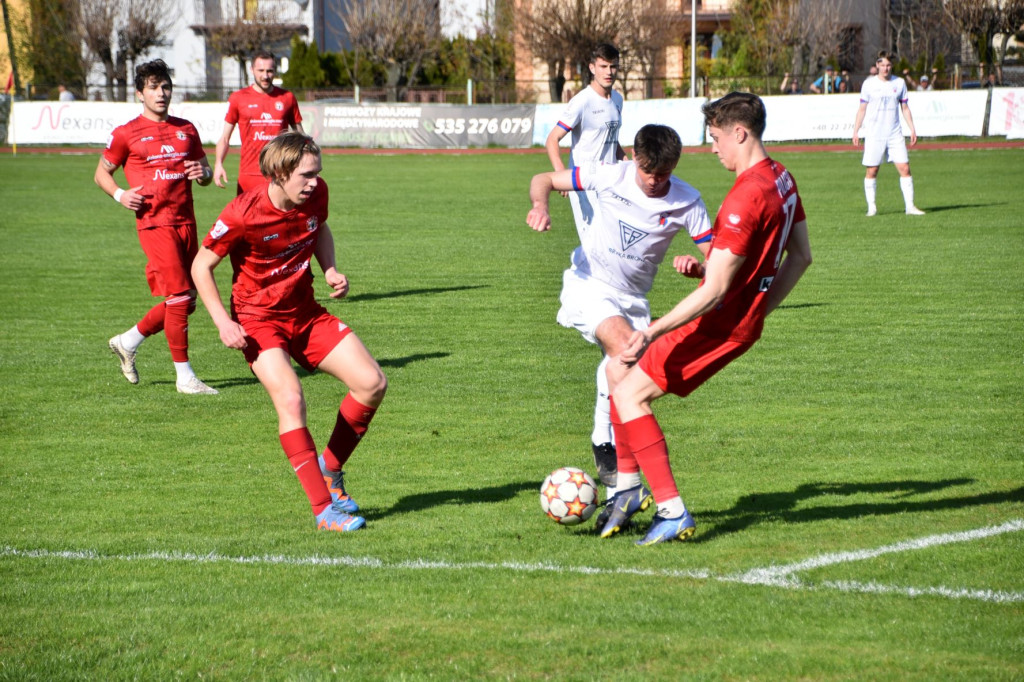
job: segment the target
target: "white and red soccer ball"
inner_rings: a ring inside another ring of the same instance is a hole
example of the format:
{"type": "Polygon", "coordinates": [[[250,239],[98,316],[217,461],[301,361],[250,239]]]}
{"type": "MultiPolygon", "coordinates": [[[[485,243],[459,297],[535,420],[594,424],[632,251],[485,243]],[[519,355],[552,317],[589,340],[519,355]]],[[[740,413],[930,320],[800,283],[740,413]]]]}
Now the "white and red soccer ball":
{"type": "Polygon", "coordinates": [[[540,497],[541,508],[550,518],[563,525],[575,525],[587,520],[595,512],[598,502],[598,491],[594,480],[583,470],[572,467],[561,467],[548,475],[541,486],[540,497]]]}

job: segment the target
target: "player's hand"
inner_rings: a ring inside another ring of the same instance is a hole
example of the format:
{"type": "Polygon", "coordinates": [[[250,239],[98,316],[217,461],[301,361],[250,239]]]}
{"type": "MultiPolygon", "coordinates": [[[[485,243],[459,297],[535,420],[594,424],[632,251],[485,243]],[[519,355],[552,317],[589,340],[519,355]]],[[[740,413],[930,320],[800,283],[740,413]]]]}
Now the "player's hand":
{"type": "Polygon", "coordinates": [[[528,213],[526,221],[531,228],[536,231],[541,232],[550,230],[551,226],[550,216],[548,210],[540,208],[533,208],[528,213]]]}
{"type": "Polygon", "coordinates": [[[216,164],[213,175],[214,181],[218,187],[223,188],[227,187],[227,175],[224,167],[220,164],[216,164]]]}
{"type": "Polygon", "coordinates": [[[220,337],[225,346],[233,349],[242,350],[247,347],[246,334],[243,327],[237,322],[229,319],[217,325],[220,337]]]}
{"type": "Polygon", "coordinates": [[[205,169],[202,163],[196,160],[185,160],[184,163],[185,171],[187,179],[194,181],[204,179],[205,175],[205,169]]]}
{"type": "Polygon", "coordinates": [[[143,184],[125,191],[120,198],[120,203],[127,208],[133,211],[138,211],[144,205],[147,195],[142,195],[143,184]]]}
{"type": "Polygon", "coordinates": [[[917,138],[916,131],[912,131],[910,137],[910,145],[911,147],[915,146],[917,142],[917,138]]]}
{"type": "Polygon", "coordinates": [[[628,341],[625,349],[620,353],[619,358],[621,363],[627,365],[632,365],[636,363],[645,352],[651,341],[646,332],[642,330],[638,330],[633,332],[628,341]]]}
{"type": "Polygon", "coordinates": [[[559,191],[559,193],[563,198],[567,198],[569,196],[570,192],[568,191],[559,191]]]}
{"type": "Polygon", "coordinates": [[[855,134],[852,138],[852,143],[855,147],[859,146],[860,140],[859,135],[855,134]]]}
{"type": "Polygon", "coordinates": [[[673,263],[675,269],[681,274],[687,277],[694,278],[700,278],[704,276],[705,272],[705,267],[693,256],[688,254],[686,255],[680,255],[675,257],[673,263]]]}
{"type": "Polygon", "coordinates": [[[325,273],[325,278],[329,286],[333,289],[330,298],[342,298],[346,296],[349,290],[349,283],[346,276],[332,268],[325,273]]]}

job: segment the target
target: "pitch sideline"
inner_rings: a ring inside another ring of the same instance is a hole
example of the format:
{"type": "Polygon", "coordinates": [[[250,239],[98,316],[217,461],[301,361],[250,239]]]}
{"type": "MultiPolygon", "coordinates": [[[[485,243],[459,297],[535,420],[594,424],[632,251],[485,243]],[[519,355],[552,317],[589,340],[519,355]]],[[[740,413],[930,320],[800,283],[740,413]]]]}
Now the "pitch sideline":
{"type": "Polygon", "coordinates": [[[804,582],[795,577],[796,573],[839,564],[869,559],[888,554],[899,553],[949,544],[967,542],[1024,530],[1024,519],[1015,519],[1002,524],[973,530],[933,535],[869,549],[819,555],[796,563],[752,569],[741,573],[720,575],[705,569],[678,570],[621,568],[575,567],[544,563],[501,562],[467,562],[461,563],[420,559],[389,563],[375,558],[309,556],[305,557],[291,557],[279,555],[241,556],[171,552],[157,552],[123,555],[103,555],[90,550],[68,551],[26,550],[5,546],[0,550],[0,557],[18,557],[34,559],[60,559],[83,561],[154,561],[202,563],[264,564],[294,566],[334,566],[394,570],[503,570],[519,572],[540,572],[682,578],[811,591],[827,590],[854,593],[891,594],[910,597],[935,596],[953,599],[965,599],[996,603],[1024,603],[1024,592],[953,588],[942,586],[921,588],[882,584],[873,582],[839,581],[804,582]]]}

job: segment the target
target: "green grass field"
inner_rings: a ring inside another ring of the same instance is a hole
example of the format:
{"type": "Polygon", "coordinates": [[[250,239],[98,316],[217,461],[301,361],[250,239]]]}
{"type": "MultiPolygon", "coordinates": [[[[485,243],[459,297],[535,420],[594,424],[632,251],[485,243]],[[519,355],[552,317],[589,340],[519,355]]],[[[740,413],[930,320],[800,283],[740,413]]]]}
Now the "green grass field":
{"type": "MultiPolygon", "coordinates": [[[[770,318],[760,344],[686,400],[667,398],[657,404],[682,492],[699,525],[693,543],[637,548],[637,532],[600,541],[592,525],[563,529],[541,515],[539,482],[558,465],[592,467],[589,444],[596,349],[554,322],[562,271],[576,239],[567,201],[556,202],[554,232],[536,235],[525,226],[529,176],[548,168],[544,155],[326,156],[323,174],[332,189],[332,227],[351,295],[328,306],[358,332],[390,377],[389,396],[348,468],[348,488],[364,507],[369,528],[347,536],[315,531],[307,501],[278,444],[273,408],[239,354],[222,346],[204,308],[191,319],[192,363],[220,396],[178,396],[163,335],[146,341],[139,354],[140,385],[125,383],[106,347],[108,337],[131,326],[151,304],[132,218],[91,183],[98,154],[0,157],[0,536],[0,679],[646,679],[1018,680],[1024,677],[1024,188],[1024,150],[914,152],[912,162],[923,218],[904,217],[895,170],[882,169],[878,218],[865,219],[859,153],[778,153],[795,175],[808,213],[815,263],[786,303],[770,318]]],[[[707,153],[684,156],[678,174],[699,188],[713,213],[734,179],[707,153]]],[[[312,434],[324,445],[344,387],[315,374],[304,379],[312,434]]],[[[650,295],[655,314],[665,311],[694,285],[666,267],[650,295]]],[[[214,187],[195,189],[203,234],[232,194],[214,187]]]]}

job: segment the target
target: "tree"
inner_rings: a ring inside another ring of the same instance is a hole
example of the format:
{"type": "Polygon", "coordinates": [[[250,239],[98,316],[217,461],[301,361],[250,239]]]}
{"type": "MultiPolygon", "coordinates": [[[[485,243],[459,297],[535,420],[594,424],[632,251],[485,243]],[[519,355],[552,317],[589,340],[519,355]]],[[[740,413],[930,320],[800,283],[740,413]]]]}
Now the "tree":
{"type": "Polygon", "coordinates": [[[103,65],[105,80],[106,99],[110,100],[116,99],[123,102],[128,96],[128,85],[133,79],[132,73],[136,61],[152,48],[160,44],[173,21],[161,0],[78,0],[78,16],[81,33],[80,39],[89,53],[103,65]]]}
{"type": "Polygon", "coordinates": [[[315,88],[322,87],[328,84],[327,75],[315,40],[308,45],[297,36],[293,36],[291,42],[291,51],[288,71],[282,75],[282,81],[285,87],[292,90],[303,88],[315,88]]]}
{"type": "Polygon", "coordinates": [[[624,91],[629,92],[626,84],[631,73],[637,71],[644,84],[644,95],[647,99],[653,96],[654,75],[657,64],[657,60],[667,47],[677,42],[682,33],[680,19],[681,15],[668,11],[664,0],[635,0],[620,12],[618,23],[619,34],[618,45],[622,53],[620,71],[624,91]]]}
{"type": "Polygon", "coordinates": [[[585,84],[589,82],[589,71],[587,67],[593,48],[602,42],[615,43],[622,20],[623,8],[632,4],[626,0],[534,0],[533,4],[525,3],[520,4],[517,20],[526,45],[533,56],[548,65],[549,91],[552,101],[561,101],[565,80],[564,73],[567,65],[575,72],[580,74],[585,84]]]}
{"type": "Polygon", "coordinates": [[[206,35],[213,50],[221,55],[235,59],[239,66],[240,81],[245,83],[248,79],[246,72],[246,62],[253,54],[262,50],[275,50],[287,45],[293,36],[308,31],[306,25],[283,22],[277,6],[264,3],[255,3],[255,9],[245,0],[235,0],[232,10],[224,22],[191,27],[194,31],[206,35]]]}
{"type": "Polygon", "coordinates": [[[1009,38],[1019,30],[1024,21],[1024,0],[945,0],[945,11],[964,35],[968,37],[981,64],[989,68],[1001,69],[1006,53],[1006,48],[1009,38]],[[997,35],[1001,35],[1001,43],[998,50],[994,44],[994,40],[997,35]]]}
{"type": "MultiPolygon", "coordinates": [[[[425,59],[436,53],[440,32],[440,19],[437,1],[428,0],[330,0],[328,5],[338,12],[357,57],[364,57],[382,65],[387,74],[388,101],[398,101],[400,87],[414,84],[416,75],[425,59]]],[[[352,72],[353,77],[360,71],[357,59],[352,72]]]]}
{"type": "Polygon", "coordinates": [[[19,24],[17,33],[24,38],[10,49],[17,51],[17,59],[32,74],[31,80],[38,86],[55,90],[60,83],[83,88],[90,65],[79,48],[81,44],[77,18],[76,3],[72,0],[29,0],[25,13],[15,19],[19,24]]]}

